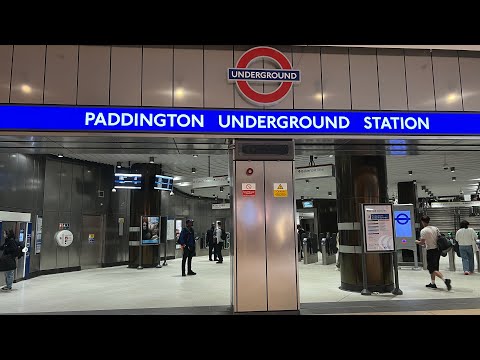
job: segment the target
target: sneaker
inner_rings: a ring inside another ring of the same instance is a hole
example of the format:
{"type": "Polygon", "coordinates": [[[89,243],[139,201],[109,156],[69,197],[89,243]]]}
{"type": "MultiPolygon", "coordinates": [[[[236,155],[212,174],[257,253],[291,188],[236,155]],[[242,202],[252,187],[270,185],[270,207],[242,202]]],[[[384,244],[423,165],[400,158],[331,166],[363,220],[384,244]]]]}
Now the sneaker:
{"type": "Polygon", "coordinates": [[[445,284],[447,288],[447,289],[449,292],[452,288],[451,283],[451,279],[445,279],[445,284]]]}
{"type": "Polygon", "coordinates": [[[11,291],[12,289],[13,288],[9,288],[6,286],[4,286],[0,289],[3,291],[11,291]]]}
{"type": "Polygon", "coordinates": [[[188,275],[196,275],[196,273],[192,271],[191,271],[186,274],[188,275]]]}
{"type": "Polygon", "coordinates": [[[465,270],[464,275],[469,275],[470,274],[467,270],[466,272],[465,270]]]}
{"type": "Polygon", "coordinates": [[[209,261],[213,261],[210,257],[209,261]]]}
{"type": "Polygon", "coordinates": [[[224,263],[222,262],[224,261],[218,261],[215,263],[220,264],[224,263]]]}
{"type": "Polygon", "coordinates": [[[431,283],[426,285],[427,288],[431,288],[436,289],[437,288],[436,284],[433,284],[431,283]]]}
{"type": "Polygon", "coordinates": [[[186,274],[184,273],[182,273],[182,276],[186,276],[186,274]]]}

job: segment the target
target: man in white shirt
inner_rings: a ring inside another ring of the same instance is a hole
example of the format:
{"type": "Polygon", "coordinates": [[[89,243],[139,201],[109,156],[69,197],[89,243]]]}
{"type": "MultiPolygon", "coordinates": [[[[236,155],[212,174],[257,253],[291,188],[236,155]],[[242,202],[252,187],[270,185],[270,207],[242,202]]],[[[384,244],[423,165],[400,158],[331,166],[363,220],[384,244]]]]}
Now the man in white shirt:
{"type": "Polygon", "coordinates": [[[477,235],[474,229],[469,228],[469,222],[465,220],[460,222],[460,228],[456,234],[456,241],[458,242],[460,254],[462,258],[462,263],[465,276],[474,273],[474,254],[476,250],[477,246],[476,245],[477,235]]]}
{"type": "Polygon", "coordinates": [[[420,233],[420,240],[416,240],[416,243],[422,245],[426,245],[427,263],[427,268],[430,274],[431,278],[431,283],[426,285],[427,288],[431,288],[436,289],[435,278],[436,276],[443,280],[449,292],[452,288],[450,279],[445,279],[443,275],[439,270],[439,262],[441,253],[437,246],[437,238],[439,234],[438,228],[429,225],[430,219],[428,216],[425,215],[421,217],[421,223],[423,227],[420,233]]]}
{"type": "Polygon", "coordinates": [[[216,243],[217,249],[217,256],[218,260],[219,261],[215,262],[220,264],[223,263],[222,249],[223,247],[224,239],[222,239],[222,225],[220,221],[217,222],[216,234],[216,238],[217,244],[216,243]]]}

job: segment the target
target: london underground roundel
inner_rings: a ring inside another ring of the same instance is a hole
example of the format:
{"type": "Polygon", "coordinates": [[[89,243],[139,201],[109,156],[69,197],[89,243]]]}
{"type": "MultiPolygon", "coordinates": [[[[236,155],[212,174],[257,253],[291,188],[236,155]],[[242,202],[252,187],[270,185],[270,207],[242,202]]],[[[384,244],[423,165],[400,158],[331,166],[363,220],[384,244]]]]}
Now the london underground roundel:
{"type": "Polygon", "coordinates": [[[285,55],[276,49],[269,47],[255,47],[245,52],[238,60],[235,68],[228,68],[228,81],[236,83],[238,90],[247,101],[259,106],[271,106],[281,101],[288,93],[291,89],[294,83],[300,83],[300,71],[293,69],[291,63],[285,55]],[[254,90],[250,85],[251,82],[272,83],[281,83],[274,91],[268,93],[264,93],[254,90]],[[266,59],[277,65],[279,69],[267,69],[249,68],[249,64],[261,59],[266,59]]]}

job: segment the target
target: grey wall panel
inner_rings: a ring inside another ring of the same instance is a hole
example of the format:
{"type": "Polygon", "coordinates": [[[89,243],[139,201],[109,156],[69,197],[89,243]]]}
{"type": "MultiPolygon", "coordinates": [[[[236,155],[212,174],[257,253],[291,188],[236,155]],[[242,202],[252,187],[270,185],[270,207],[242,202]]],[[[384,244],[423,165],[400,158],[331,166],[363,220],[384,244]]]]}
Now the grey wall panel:
{"type": "Polygon", "coordinates": [[[204,89],[205,107],[220,108],[234,108],[234,86],[227,81],[227,70],[229,67],[233,67],[233,46],[231,50],[223,50],[210,47],[204,49],[204,89]]]}
{"type": "MultiPolygon", "coordinates": [[[[245,99],[238,89],[235,83],[231,85],[234,87],[235,99],[235,108],[256,108],[254,109],[263,108],[253,104],[249,101],[245,99]]],[[[234,66],[236,67],[237,63],[239,59],[250,47],[235,47],[234,54],[234,66]]],[[[252,82],[254,83],[249,83],[250,87],[254,90],[260,93],[264,93],[264,87],[262,83],[258,83],[252,82]]],[[[256,60],[251,63],[248,67],[250,68],[263,69],[264,67],[264,60],[256,60]]]]}
{"type": "Polygon", "coordinates": [[[294,97],[294,105],[295,109],[322,109],[323,105],[322,97],[321,68],[321,63],[320,48],[316,48],[314,52],[305,50],[305,52],[293,52],[293,69],[299,69],[301,73],[301,83],[298,85],[294,85],[293,91],[294,97]]]}
{"type": "Polygon", "coordinates": [[[60,190],[59,199],[59,211],[64,212],[70,212],[72,204],[72,181],[73,183],[72,172],[73,168],[71,163],[63,161],[61,162],[60,177],[60,185],[59,192],[60,190]]]}
{"type": "Polygon", "coordinates": [[[83,185],[82,208],[83,214],[96,214],[96,206],[98,183],[98,173],[97,169],[93,166],[89,164],[85,164],[83,174],[83,185]]]}
{"type": "MultiPolygon", "coordinates": [[[[267,106],[268,109],[293,109],[293,86],[285,97],[279,102],[271,106],[267,106]]],[[[264,82],[264,93],[270,93],[278,89],[281,83],[276,83],[264,82]]],[[[292,53],[290,48],[276,47],[276,49],[282,52],[289,60],[292,65],[292,53]]],[[[264,59],[264,68],[269,69],[278,69],[281,67],[275,63],[268,59],[264,59]]]]}
{"type": "Polygon", "coordinates": [[[73,164],[72,167],[71,208],[71,212],[72,226],[71,230],[74,236],[74,242],[69,246],[68,253],[68,266],[71,267],[80,266],[81,235],[82,227],[82,203],[83,181],[83,166],[78,164],[73,164]]]}
{"type": "Polygon", "coordinates": [[[350,82],[350,75],[348,55],[348,49],[340,48],[321,48],[322,79],[323,97],[323,105],[324,109],[351,109],[350,82]]]}
{"type": "Polygon", "coordinates": [[[82,105],[109,105],[110,68],[110,54],[111,48],[107,46],[79,46],[79,58],[78,89],[77,104],[82,105]]]}
{"type": "Polygon", "coordinates": [[[267,271],[268,301],[268,310],[298,310],[296,243],[295,228],[295,216],[293,180],[293,162],[265,161],[265,197],[266,231],[267,271]],[[274,197],[274,183],[287,183],[287,197],[274,197]]]}
{"type": "Polygon", "coordinates": [[[9,103],[10,89],[11,71],[12,63],[12,59],[13,45],[0,45],[0,103],[9,103]]]}
{"type": "Polygon", "coordinates": [[[459,61],[462,87],[463,105],[465,111],[480,111],[480,55],[476,52],[460,52],[459,61]]]}
{"type": "Polygon", "coordinates": [[[24,103],[39,104],[43,103],[44,78],[45,62],[45,57],[46,45],[18,45],[14,46],[13,61],[10,103],[24,103]]]}
{"type": "Polygon", "coordinates": [[[117,47],[113,46],[111,54],[111,72],[110,95],[110,105],[122,105],[141,106],[141,92],[142,70],[142,47],[117,47]]]}
{"type": "MultiPolygon", "coordinates": [[[[65,247],[57,246],[56,253],[56,257],[57,261],[56,266],[58,268],[67,268],[69,265],[69,248],[71,245],[69,247],[65,247]]],[[[58,212],[58,223],[70,223],[70,231],[74,234],[76,225],[71,216],[71,212],[58,212]]],[[[78,239],[74,239],[75,242],[78,239]]]]}
{"type": "Polygon", "coordinates": [[[45,81],[44,104],[76,104],[77,92],[78,53],[78,45],[48,45],[46,49],[46,60],[45,81]]]}
{"type": "Polygon", "coordinates": [[[380,101],[380,109],[385,110],[408,110],[406,88],[405,61],[403,49],[377,49],[378,72],[380,101]]]}
{"type": "Polygon", "coordinates": [[[54,238],[55,234],[58,230],[59,219],[57,211],[48,211],[44,210],[43,216],[42,243],[40,262],[40,270],[56,269],[57,265],[56,257],[57,245],[54,238]]]}
{"type": "Polygon", "coordinates": [[[27,191],[26,186],[27,177],[28,178],[32,176],[32,174],[28,174],[29,170],[33,170],[33,165],[31,159],[22,154],[17,154],[16,168],[10,170],[15,174],[16,188],[15,201],[23,205],[20,206],[28,209],[32,209],[32,199],[31,192],[27,191]]]}
{"type": "Polygon", "coordinates": [[[200,47],[196,48],[174,48],[174,96],[173,103],[175,107],[203,107],[204,102],[203,83],[203,48],[200,47]]]}
{"type": "Polygon", "coordinates": [[[405,62],[406,70],[407,88],[408,104],[409,110],[435,110],[435,104],[433,80],[431,55],[428,50],[405,50],[405,62]]]}
{"type": "Polygon", "coordinates": [[[142,93],[142,106],[164,106],[168,107],[173,105],[173,48],[169,46],[167,47],[144,47],[143,52],[143,70],[142,93]]]}
{"type": "Polygon", "coordinates": [[[458,57],[456,52],[448,51],[434,50],[432,54],[434,81],[436,105],[436,111],[463,111],[459,66],[458,57]]]}
{"type": "Polygon", "coordinates": [[[352,48],[350,51],[350,73],[351,87],[352,109],[357,110],[379,110],[379,97],[376,49],[358,48],[352,48]]]}
{"type": "Polygon", "coordinates": [[[61,161],[52,161],[51,159],[47,159],[46,164],[46,170],[45,175],[46,179],[45,183],[44,200],[44,211],[58,211],[59,207],[59,192],[61,184],[60,181],[61,165],[61,161]]]}
{"type": "Polygon", "coordinates": [[[253,311],[267,311],[267,300],[265,232],[264,179],[264,173],[263,162],[257,161],[238,161],[235,163],[236,169],[235,203],[236,211],[236,268],[236,311],[240,312],[253,311]],[[242,196],[242,182],[256,184],[256,196],[242,196]],[[255,172],[250,176],[246,175],[247,168],[252,168],[255,172]]]}

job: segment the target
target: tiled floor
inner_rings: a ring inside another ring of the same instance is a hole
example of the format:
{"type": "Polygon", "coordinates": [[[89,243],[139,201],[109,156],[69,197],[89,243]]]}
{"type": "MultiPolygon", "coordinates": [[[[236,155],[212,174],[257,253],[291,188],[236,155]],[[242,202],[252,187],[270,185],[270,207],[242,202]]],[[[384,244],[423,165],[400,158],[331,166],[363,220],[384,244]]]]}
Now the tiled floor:
{"type": "MultiPolygon", "coordinates": [[[[76,313],[86,311],[90,313],[169,314],[195,313],[202,314],[230,314],[230,259],[226,256],[223,265],[208,261],[208,257],[198,257],[193,259],[193,268],[197,275],[184,277],[180,276],[180,259],[170,260],[167,267],[160,268],[130,269],[124,266],[120,267],[84,270],[76,272],[41,276],[14,284],[14,290],[0,294],[0,313],[35,313],[58,312],[76,313]]],[[[435,314],[440,313],[480,313],[480,274],[465,276],[461,270],[461,260],[457,259],[457,272],[448,272],[448,258],[442,258],[441,269],[447,277],[452,279],[453,290],[448,292],[441,281],[436,281],[440,288],[436,290],[424,288],[429,278],[428,272],[423,270],[399,269],[400,288],[405,295],[397,296],[390,294],[373,294],[369,296],[339,290],[340,272],[335,270],[335,264],[325,266],[318,263],[307,265],[299,262],[301,314],[311,314],[406,313],[435,314]]]]}

